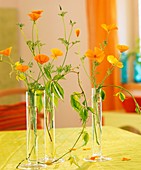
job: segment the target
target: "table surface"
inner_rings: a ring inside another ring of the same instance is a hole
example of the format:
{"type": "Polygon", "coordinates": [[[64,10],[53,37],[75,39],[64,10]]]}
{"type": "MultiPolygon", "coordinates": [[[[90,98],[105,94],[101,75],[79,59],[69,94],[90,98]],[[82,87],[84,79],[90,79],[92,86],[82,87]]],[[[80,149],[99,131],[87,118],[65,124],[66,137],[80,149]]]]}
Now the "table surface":
{"type": "MultiPolygon", "coordinates": [[[[86,162],[82,159],[91,155],[91,137],[88,144],[85,148],[90,148],[90,150],[84,150],[84,148],[77,149],[76,151],[73,151],[73,155],[78,156],[78,163],[80,166],[80,168],[74,165],[70,165],[68,160],[69,154],[64,158],[65,162],[49,166],[46,169],[72,170],[141,170],[141,136],[130,132],[125,131],[115,127],[103,126],[102,143],[102,147],[103,155],[113,158],[110,161],[93,163],[86,162]],[[124,158],[128,158],[131,160],[125,161],[121,160],[124,158]]],[[[26,135],[25,131],[11,131],[7,132],[1,131],[0,134],[0,170],[14,170],[19,162],[26,157],[26,135]]],[[[61,128],[56,130],[56,148],[57,156],[60,156],[71,148],[77,136],[79,135],[81,128],[61,128]]],[[[91,128],[88,127],[87,129],[91,134],[91,128]]],[[[81,143],[83,141],[80,141],[80,145],[81,143]]]]}

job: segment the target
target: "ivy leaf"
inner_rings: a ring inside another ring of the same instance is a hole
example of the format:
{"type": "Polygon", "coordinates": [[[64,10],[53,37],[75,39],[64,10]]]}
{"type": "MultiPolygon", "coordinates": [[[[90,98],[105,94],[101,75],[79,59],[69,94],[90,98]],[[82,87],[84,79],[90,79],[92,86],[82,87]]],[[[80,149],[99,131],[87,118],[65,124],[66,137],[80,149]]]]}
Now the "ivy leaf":
{"type": "Polygon", "coordinates": [[[78,96],[76,94],[72,94],[70,98],[71,98],[71,105],[75,111],[76,110],[79,114],[80,110],[82,110],[82,105],[80,104],[78,96]]]}
{"type": "Polygon", "coordinates": [[[45,67],[44,68],[45,73],[47,77],[47,78],[51,80],[51,75],[49,70],[45,67]]]}
{"type": "Polygon", "coordinates": [[[106,96],[106,94],[104,90],[101,90],[101,96],[102,100],[104,100],[106,96]]]}
{"type": "Polygon", "coordinates": [[[65,98],[64,97],[64,91],[62,87],[56,82],[53,82],[52,85],[52,90],[57,97],[61,99],[65,98]]]}
{"type": "Polygon", "coordinates": [[[115,94],[117,95],[115,96],[118,96],[121,102],[123,102],[124,101],[126,97],[125,97],[124,93],[120,92],[119,92],[115,94]]]}
{"type": "Polygon", "coordinates": [[[91,113],[95,114],[94,109],[91,107],[87,107],[87,108],[91,113]]]}
{"type": "Polygon", "coordinates": [[[82,108],[79,112],[81,112],[79,114],[84,124],[85,121],[86,123],[86,121],[88,117],[88,110],[86,108],[82,108]]]}
{"type": "Polygon", "coordinates": [[[82,138],[83,137],[84,142],[83,146],[86,146],[89,140],[89,136],[88,132],[84,131],[83,134],[82,138]]]}
{"type": "Polygon", "coordinates": [[[64,78],[64,75],[58,75],[54,76],[53,80],[59,80],[64,78]]]}
{"type": "Polygon", "coordinates": [[[68,159],[71,165],[74,164],[80,168],[80,167],[78,163],[78,159],[79,161],[78,157],[71,155],[73,156],[68,157],[70,158],[68,159]]]}

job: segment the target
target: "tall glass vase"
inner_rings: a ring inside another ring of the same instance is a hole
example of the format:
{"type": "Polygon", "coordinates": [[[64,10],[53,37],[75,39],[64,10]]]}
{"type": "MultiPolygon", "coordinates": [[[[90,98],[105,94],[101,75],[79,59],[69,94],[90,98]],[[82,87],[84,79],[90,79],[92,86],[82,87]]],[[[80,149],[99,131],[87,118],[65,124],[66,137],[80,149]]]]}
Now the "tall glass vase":
{"type": "Polygon", "coordinates": [[[92,114],[92,154],[89,158],[85,158],[85,161],[92,162],[99,162],[104,161],[111,160],[111,158],[103,156],[102,153],[102,147],[101,143],[102,137],[102,102],[101,93],[101,89],[92,88],[92,92],[91,101],[92,107],[94,110],[94,114],[92,114]]]}
{"type": "Polygon", "coordinates": [[[51,165],[49,164],[55,163],[59,163],[65,161],[62,159],[58,159],[56,156],[56,151],[55,144],[56,140],[54,139],[56,139],[55,132],[55,98],[54,93],[50,94],[46,94],[45,103],[45,105],[44,110],[45,108],[44,115],[44,133],[45,149],[45,156],[42,160],[42,162],[51,165]]]}
{"type": "Polygon", "coordinates": [[[47,94],[46,98],[45,111],[44,118],[44,122],[45,138],[45,161],[51,161],[51,162],[55,160],[55,110],[54,97],[54,93],[52,93],[49,97],[47,94]]]}
{"type": "Polygon", "coordinates": [[[39,90],[37,91],[27,91],[26,94],[26,127],[27,125],[26,134],[26,149],[27,155],[26,160],[27,158],[27,162],[26,164],[22,164],[17,168],[22,169],[39,169],[44,168],[47,166],[44,164],[40,163],[41,156],[42,157],[44,157],[44,148],[45,150],[44,140],[43,135],[44,137],[44,131],[42,127],[42,122],[39,115],[44,114],[45,108],[44,110],[45,100],[45,93],[43,90],[39,90]]]}

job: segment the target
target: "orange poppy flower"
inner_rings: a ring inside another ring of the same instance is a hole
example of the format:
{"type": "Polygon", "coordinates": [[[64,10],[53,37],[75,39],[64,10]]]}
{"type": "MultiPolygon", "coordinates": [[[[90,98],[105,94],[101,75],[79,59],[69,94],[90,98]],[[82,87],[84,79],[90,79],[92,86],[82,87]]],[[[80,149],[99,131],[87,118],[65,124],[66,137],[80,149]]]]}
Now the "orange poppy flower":
{"type": "Polygon", "coordinates": [[[81,30],[77,29],[75,31],[76,36],[78,37],[80,35],[80,31],[81,30]]]}
{"type": "Polygon", "coordinates": [[[10,56],[12,48],[13,47],[8,47],[10,48],[6,48],[5,50],[0,51],[0,55],[1,54],[5,56],[10,56]]]}
{"type": "Polygon", "coordinates": [[[53,48],[52,50],[51,48],[52,55],[50,56],[54,59],[57,59],[58,56],[62,56],[63,54],[63,52],[57,48],[53,48]]]}
{"type": "Polygon", "coordinates": [[[36,11],[32,11],[32,13],[35,13],[40,15],[43,11],[44,10],[34,10],[36,11]]]}
{"type": "Polygon", "coordinates": [[[27,14],[30,16],[31,20],[36,21],[39,17],[40,19],[41,15],[36,13],[29,13],[31,14],[27,14]]]}
{"type": "Polygon", "coordinates": [[[38,63],[43,64],[49,61],[49,57],[43,54],[40,54],[34,57],[34,58],[38,63]]]}
{"type": "Polygon", "coordinates": [[[119,28],[114,24],[109,24],[111,25],[103,24],[102,23],[101,27],[108,32],[112,31],[113,30],[117,30],[119,28]]]}
{"type": "Polygon", "coordinates": [[[123,67],[123,63],[117,60],[119,59],[116,58],[112,55],[108,55],[107,58],[108,62],[115,66],[120,67],[118,68],[122,68],[123,67]]]}
{"type": "Polygon", "coordinates": [[[85,56],[92,60],[94,60],[98,62],[99,63],[101,63],[103,60],[105,56],[104,51],[103,51],[99,48],[95,47],[94,50],[90,50],[90,48],[85,54],[85,56]]]}
{"type": "Polygon", "coordinates": [[[16,71],[17,70],[21,72],[24,72],[28,70],[29,66],[25,65],[20,64],[22,65],[17,65],[16,67],[16,71]]]}
{"type": "Polygon", "coordinates": [[[121,44],[117,45],[117,49],[122,53],[128,50],[129,48],[129,47],[125,45],[119,45],[121,44]]]}

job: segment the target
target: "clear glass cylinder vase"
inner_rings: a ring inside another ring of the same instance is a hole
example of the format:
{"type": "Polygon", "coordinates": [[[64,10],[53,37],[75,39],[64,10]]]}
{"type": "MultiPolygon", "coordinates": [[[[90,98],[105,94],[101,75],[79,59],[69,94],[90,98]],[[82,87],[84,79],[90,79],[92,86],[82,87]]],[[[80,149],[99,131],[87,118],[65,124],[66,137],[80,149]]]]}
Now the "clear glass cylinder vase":
{"type": "Polygon", "coordinates": [[[40,163],[41,158],[44,157],[45,154],[44,149],[45,151],[44,138],[44,134],[43,123],[42,118],[44,117],[45,107],[45,91],[41,90],[36,90],[38,91],[32,90],[26,92],[26,128],[27,126],[26,133],[26,158],[27,162],[26,164],[22,164],[17,168],[22,169],[39,169],[44,168],[47,166],[44,164],[40,163]]]}
{"type": "Polygon", "coordinates": [[[44,118],[44,122],[45,138],[45,161],[54,161],[55,159],[55,110],[54,97],[54,93],[53,93],[49,96],[48,94],[46,97],[45,111],[44,118]]]}
{"type": "Polygon", "coordinates": [[[91,103],[92,107],[94,110],[94,114],[92,114],[92,152],[91,156],[85,159],[85,161],[92,162],[99,162],[104,161],[111,160],[111,158],[103,156],[102,153],[102,147],[101,143],[102,139],[102,102],[101,93],[101,89],[96,88],[92,88],[91,103]]]}
{"type": "Polygon", "coordinates": [[[92,97],[91,95],[92,99],[91,98],[92,102],[92,107],[94,110],[95,114],[92,114],[92,156],[95,157],[96,155],[97,159],[99,157],[101,157],[102,153],[101,147],[101,143],[102,127],[102,102],[100,94],[100,91],[96,90],[98,89],[92,88],[92,97]]]}

